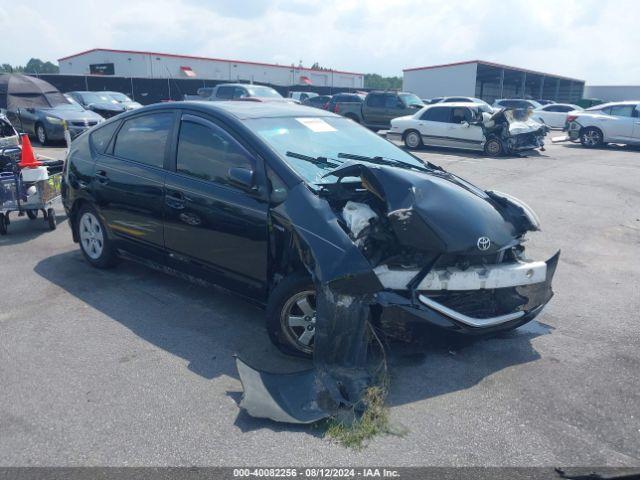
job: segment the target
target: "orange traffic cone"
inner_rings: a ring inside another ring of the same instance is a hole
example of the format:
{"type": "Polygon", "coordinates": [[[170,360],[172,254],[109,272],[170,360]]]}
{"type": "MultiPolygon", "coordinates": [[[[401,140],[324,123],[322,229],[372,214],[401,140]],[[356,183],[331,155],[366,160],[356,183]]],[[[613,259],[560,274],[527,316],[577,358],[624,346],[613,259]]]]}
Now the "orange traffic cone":
{"type": "Polygon", "coordinates": [[[42,163],[36,160],[31,143],[27,134],[22,134],[22,144],[21,159],[19,164],[18,164],[20,168],[32,168],[37,167],[42,165],[42,163]]]}

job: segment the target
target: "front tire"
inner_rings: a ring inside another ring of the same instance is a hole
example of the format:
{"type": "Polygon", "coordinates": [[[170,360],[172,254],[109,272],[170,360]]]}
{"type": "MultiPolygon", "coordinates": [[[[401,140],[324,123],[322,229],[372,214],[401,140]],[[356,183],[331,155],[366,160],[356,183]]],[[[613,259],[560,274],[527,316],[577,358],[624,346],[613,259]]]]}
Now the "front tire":
{"type": "Polygon", "coordinates": [[[79,240],[81,251],[86,261],[95,267],[103,269],[112,267],[116,264],[117,260],[115,249],[107,235],[105,227],[96,211],[93,207],[87,205],[82,207],[78,215],[77,227],[77,236],[79,240]]]}
{"type": "Polygon", "coordinates": [[[307,273],[297,273],[284,278],[273,290],[268,300],[266,324],[269,336],[274,345],[285,354],[309,358],[312,354],[315,334],[316,310],[316,293],[314,284],[307,273]]]}
{"type": "Polygon", "coordinates": [[[502,143],[499,139],[495,138],[491,138],[486,141],[484,146],[484,150],[486,155],[493,157],[500,156],[503,152],[503,147],[502,143]]]}
{"type": "Polygon", "coordinates": [[[30,209],[26,211],[26,212],[29,219],[34,220],[37,218],[38,214],[38,210],[36,209],[30,209]]]}
{"type": "Polygon", "coordinates": [[[43,146],[47,145],[49,142],[46,130],[42,124],[38,123],[36,126],[35,131],[36,137],[39,143],[43,146]]]}
{"type": "Polygon", "coordinates": [[[409,149],[417,149],[423,147],[422,139],[420,133],[416,130],[408,130],[404,135],[404,142],[405,146],[409,149]]]}
{"type": "Polygon", "coordinates": [[[603,145],[603,136],[602,131],[597,128],[592,127],[588,127],[583,130],[580,134],[580,142],[584,147],[589,148],[593,148],[598,147],[603,145]]]}

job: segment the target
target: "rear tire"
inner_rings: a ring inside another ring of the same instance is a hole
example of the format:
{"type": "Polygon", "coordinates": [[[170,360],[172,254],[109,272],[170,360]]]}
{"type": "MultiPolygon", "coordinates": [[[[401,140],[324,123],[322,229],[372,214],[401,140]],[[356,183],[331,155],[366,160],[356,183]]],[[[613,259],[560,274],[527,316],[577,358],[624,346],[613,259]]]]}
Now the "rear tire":
{"type": "Polygon", "coordinates": [[[8,225],[7,218],[4,214],[0,213],[0,235],[6,235],[7,233],[7,227],[8,225]]]}
{"type": "Polygon", "coordinates": [[[315,286],[307,273],[297,272],[283,279],[272,291],[268,301],[266,313],[266,324],[268,333],[271,340],[280,351],[288,355],[310,358],[313,352],[313,341],[315,334],[315,317],[316,311],[315,296],[315,286]]]}
{"type": "Polygon", "coordinates": [[[587,127],[581,131],[580,136],[580,142],[584,147],[589,148],[593,148],[602,146],[604,144],[603,139],[603,134],[601,130],[597,128],[593,127],[587,127]]]}
{"type": "Polygon", "coordinates": [[[404,135],[404,143],[407,149],[417,149],[423,147],[423,142],[420,133],[416,130],[407,130],[404,135]]]}
{"type": "Polygon", "coordinates": [[[108,237],[106,230],[98,214],[94,208],[88,204],[81,207],[77,217],[78,219],[76,226],[81,251],[86,261],[96,268],[104,269],[113,267],[117,262],[117,255],[111,241],[108,237]]]}
{"type": "Polygon", "coordinates": [[[503,147],[502,143],[499,139],[495,138],[490,138],[485,142],[484,149],[485,154],[492,157],[496,157],[502,155],[503,151],[503,147]]]}
{"type": "Polygon", "coordinates": [[[348,114],[344,116],[351,120],[352,120],[357,123],[360,123],[360,121],[358,117],[354,115],[348,114]]]}

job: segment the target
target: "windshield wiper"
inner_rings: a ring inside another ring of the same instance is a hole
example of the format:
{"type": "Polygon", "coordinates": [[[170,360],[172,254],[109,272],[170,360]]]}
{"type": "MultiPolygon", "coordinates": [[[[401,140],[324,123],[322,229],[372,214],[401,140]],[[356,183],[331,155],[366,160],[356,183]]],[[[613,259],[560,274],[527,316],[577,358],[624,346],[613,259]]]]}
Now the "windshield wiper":
{"type": "Polygon", "coordinates": [[[306,161],[321,167],[335,168],[341,166],[342,162],[338,163],[338,162],[328,160],[326,157],[318,156],[320,157],[314,157],[294,152],[288,151],[285,154],[286,156],[306,161]]]}
{"type": "Polygon", "coordinates": [[[371,157],[354,154],[346,153],[339,153],[338,156],[339,158],[343,158],[355,160],[381,165],[390,166],[402,166],[406,168],[413,169],[420,171],[427,172],[431,172],[428,168],[421,166],[415,165],[410,163],[395,159],[387,159],[383,157],[379,156],[371,157]]]}

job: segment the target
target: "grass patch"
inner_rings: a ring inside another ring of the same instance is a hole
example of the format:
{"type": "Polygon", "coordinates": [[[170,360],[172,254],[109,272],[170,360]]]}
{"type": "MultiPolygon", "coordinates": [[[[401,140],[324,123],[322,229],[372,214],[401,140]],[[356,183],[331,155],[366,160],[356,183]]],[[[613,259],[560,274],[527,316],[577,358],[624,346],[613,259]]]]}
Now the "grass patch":
{"type": "Polygon", "coordinates": [[[365,409],[358,419],[354,413],[347,418],[341,418],[335,417],[328,420],[325,434],[347,447],[356,449],[360,449],[365,446],[367,441],[377,435],[382,434],[392,433],[389,425],[388,412],[388,407],[385,405],[386,393],[381,386],[372,386],[367,389],[362,399],[365,409]]]}

